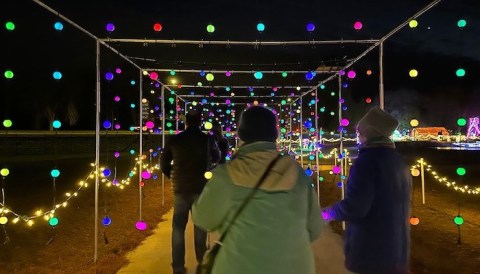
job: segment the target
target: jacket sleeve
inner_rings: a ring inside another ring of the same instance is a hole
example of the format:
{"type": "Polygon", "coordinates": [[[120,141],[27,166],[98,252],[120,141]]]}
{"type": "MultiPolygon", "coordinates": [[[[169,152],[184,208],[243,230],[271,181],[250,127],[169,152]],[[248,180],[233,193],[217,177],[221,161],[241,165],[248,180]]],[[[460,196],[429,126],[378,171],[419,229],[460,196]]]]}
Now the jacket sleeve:
{"type": "Polygon", "coordinates": [[[173,160],[173,156],[171,148],[171,142],[168,143],[167,142],[161,154],[160,159],[160,163],[161,171],[169,178],[170,178],[171,168],[171,161],[173,160]]]}
{"type": "Polygon", "coordinates": [[[309,233],[310,241],[313,242],[317,238],[318,238],[322,230],[325,223],[320,216],[320,210],[315,193],[313,190],[313,185],[312,187],[310,183],[307,187],[308,187],[308,203],[307,228],[309,233]]]}
{"type": "Polygon", "coordinates": [[[350,221],[359,219],[365,216],[370,209],[373,202],[375,190],[375,179],[376,173],[372,167],[372,163],[365,159],[358,158],[356,163],[351,167],[350,174],[346,187],[346,194],[344,199],[325,210],[332,219],[338,221],[350,221]]]}
{"type": "Polygon", "coordinates": [[[206,230],[211,231],[217,230],[222,224],[228,212],[232,206],[232,189],[233,185],[229,185],[228,183],[221,179],[221,173],[226,172],[222,167],[215,169],[212,179],[208,181],[198,199],[193,203],[192,212],[193,222],[198,226],[206,230]]]}
{"type": "Polygon", "coordinates": [[[211,164],[218,164],[220,160],[221,156],[221,153],[216,141],[215,140],[214,138],[209,135],[208,136],[209,150],[211,162],[211,164]]]}

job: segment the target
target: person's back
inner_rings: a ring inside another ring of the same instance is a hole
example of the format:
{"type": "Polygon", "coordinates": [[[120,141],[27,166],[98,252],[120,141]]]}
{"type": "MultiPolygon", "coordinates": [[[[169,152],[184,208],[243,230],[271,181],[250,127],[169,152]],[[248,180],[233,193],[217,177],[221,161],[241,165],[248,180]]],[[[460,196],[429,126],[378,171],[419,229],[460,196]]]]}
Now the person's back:
{"type": "MultiPolygon", "coordinates": [[[[408,273],[409,247],[409,226],[408,222],[410,205],[411,187],[411,181],[408,167],[398,153],[392,148],[381,147],[363,148],[353,167],[351,176],[366,180],[372,179],[374,197],[366,215],[358,219],[354,218],[349,219],[345,235],[345,247],[346,265],[348,269],[362,273],[408,273]],[[359,169],[361,174],[369,173],[375,176],[364,177],[358,174],[359,169]]],[[[358,187],[358,182],[354,182],[358,187]]]]}
{"type": "Polygon", "coordinates": [[[199,194],[202,190],[207,180],[205,179],[204,174],[208,168],[209,162],[208,147],[207,143],[209,142],[207,135],[198,128],[194,127],[189,127],[184,131],[176,135],[171,137],[170,148],[173,158],[173,162],[170,175],[173,183],[174,192],[179,193],[194,193],[199,194]]]}
{"type": "Polygon", "coordinates": [[[408,274],[408,268],[410,237],[408,220],[411,200],[411,179],[409,168],[400,156],[395,150],[395,145],[388,136],[391,136],[398,125],[398,121],[392,116],[377,107],[367,113],[358,123],[357,130],[360,153],[351,168],[348,180],[346,184],[346,194],[343,200],[325,209],[322,215],[327,220],[347,221],[347,227],[345,235],[345,264],[348,269],[356,273],[395,274],[408,274]]]}

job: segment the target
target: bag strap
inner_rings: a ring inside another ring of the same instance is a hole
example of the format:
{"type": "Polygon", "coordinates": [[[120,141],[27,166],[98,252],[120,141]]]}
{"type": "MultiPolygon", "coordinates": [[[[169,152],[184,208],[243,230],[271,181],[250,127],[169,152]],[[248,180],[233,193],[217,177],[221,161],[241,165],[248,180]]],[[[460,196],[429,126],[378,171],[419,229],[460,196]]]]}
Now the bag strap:
{"type": "Polygon", "coordinates": [[[233,218],[224,232],[221,236],[219,240],[220,244],[222,242],[226,235],[229,230],[236,219],[240,214],[246,206],[260,186],[263,183],[269,172],[276,163],[281,157],[280,153],[268,166],[262,176],[256,184],[255,186],[246,198],[242,204],[237,211],[233,218]]]}

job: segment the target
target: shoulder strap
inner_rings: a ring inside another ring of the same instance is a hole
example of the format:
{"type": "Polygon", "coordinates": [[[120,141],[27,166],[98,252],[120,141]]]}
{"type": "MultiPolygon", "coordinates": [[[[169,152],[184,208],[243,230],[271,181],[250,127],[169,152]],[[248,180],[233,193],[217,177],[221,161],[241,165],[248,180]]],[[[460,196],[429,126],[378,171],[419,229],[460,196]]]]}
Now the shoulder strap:
{"type": "Polygon", "coordinates": [[[260,186],[263,183],[269,172],[276,163],[281,157],[280,153],[268,166],[262,176],[258,181],[255,186],[243,202],[232,219],[227,228],[222,235],[219,240],[219,242],[222,242],[226,235],[229,230],[236,219],[240,214],[246,206],[260,186]]]}

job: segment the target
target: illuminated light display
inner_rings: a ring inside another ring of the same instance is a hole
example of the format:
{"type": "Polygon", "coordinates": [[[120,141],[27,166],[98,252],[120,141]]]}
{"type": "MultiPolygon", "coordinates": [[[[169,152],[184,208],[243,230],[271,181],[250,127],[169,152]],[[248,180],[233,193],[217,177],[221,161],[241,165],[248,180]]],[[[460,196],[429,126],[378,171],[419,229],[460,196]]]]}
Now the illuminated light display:
{"type": "Polygon", "coordinates": [[[480,136],[480,130],[479,126],[480,118],[478,117],[472,117],[470,118],[469,119],[469,123],[467,133],[467,138],[476,138],[480,136]]]}

